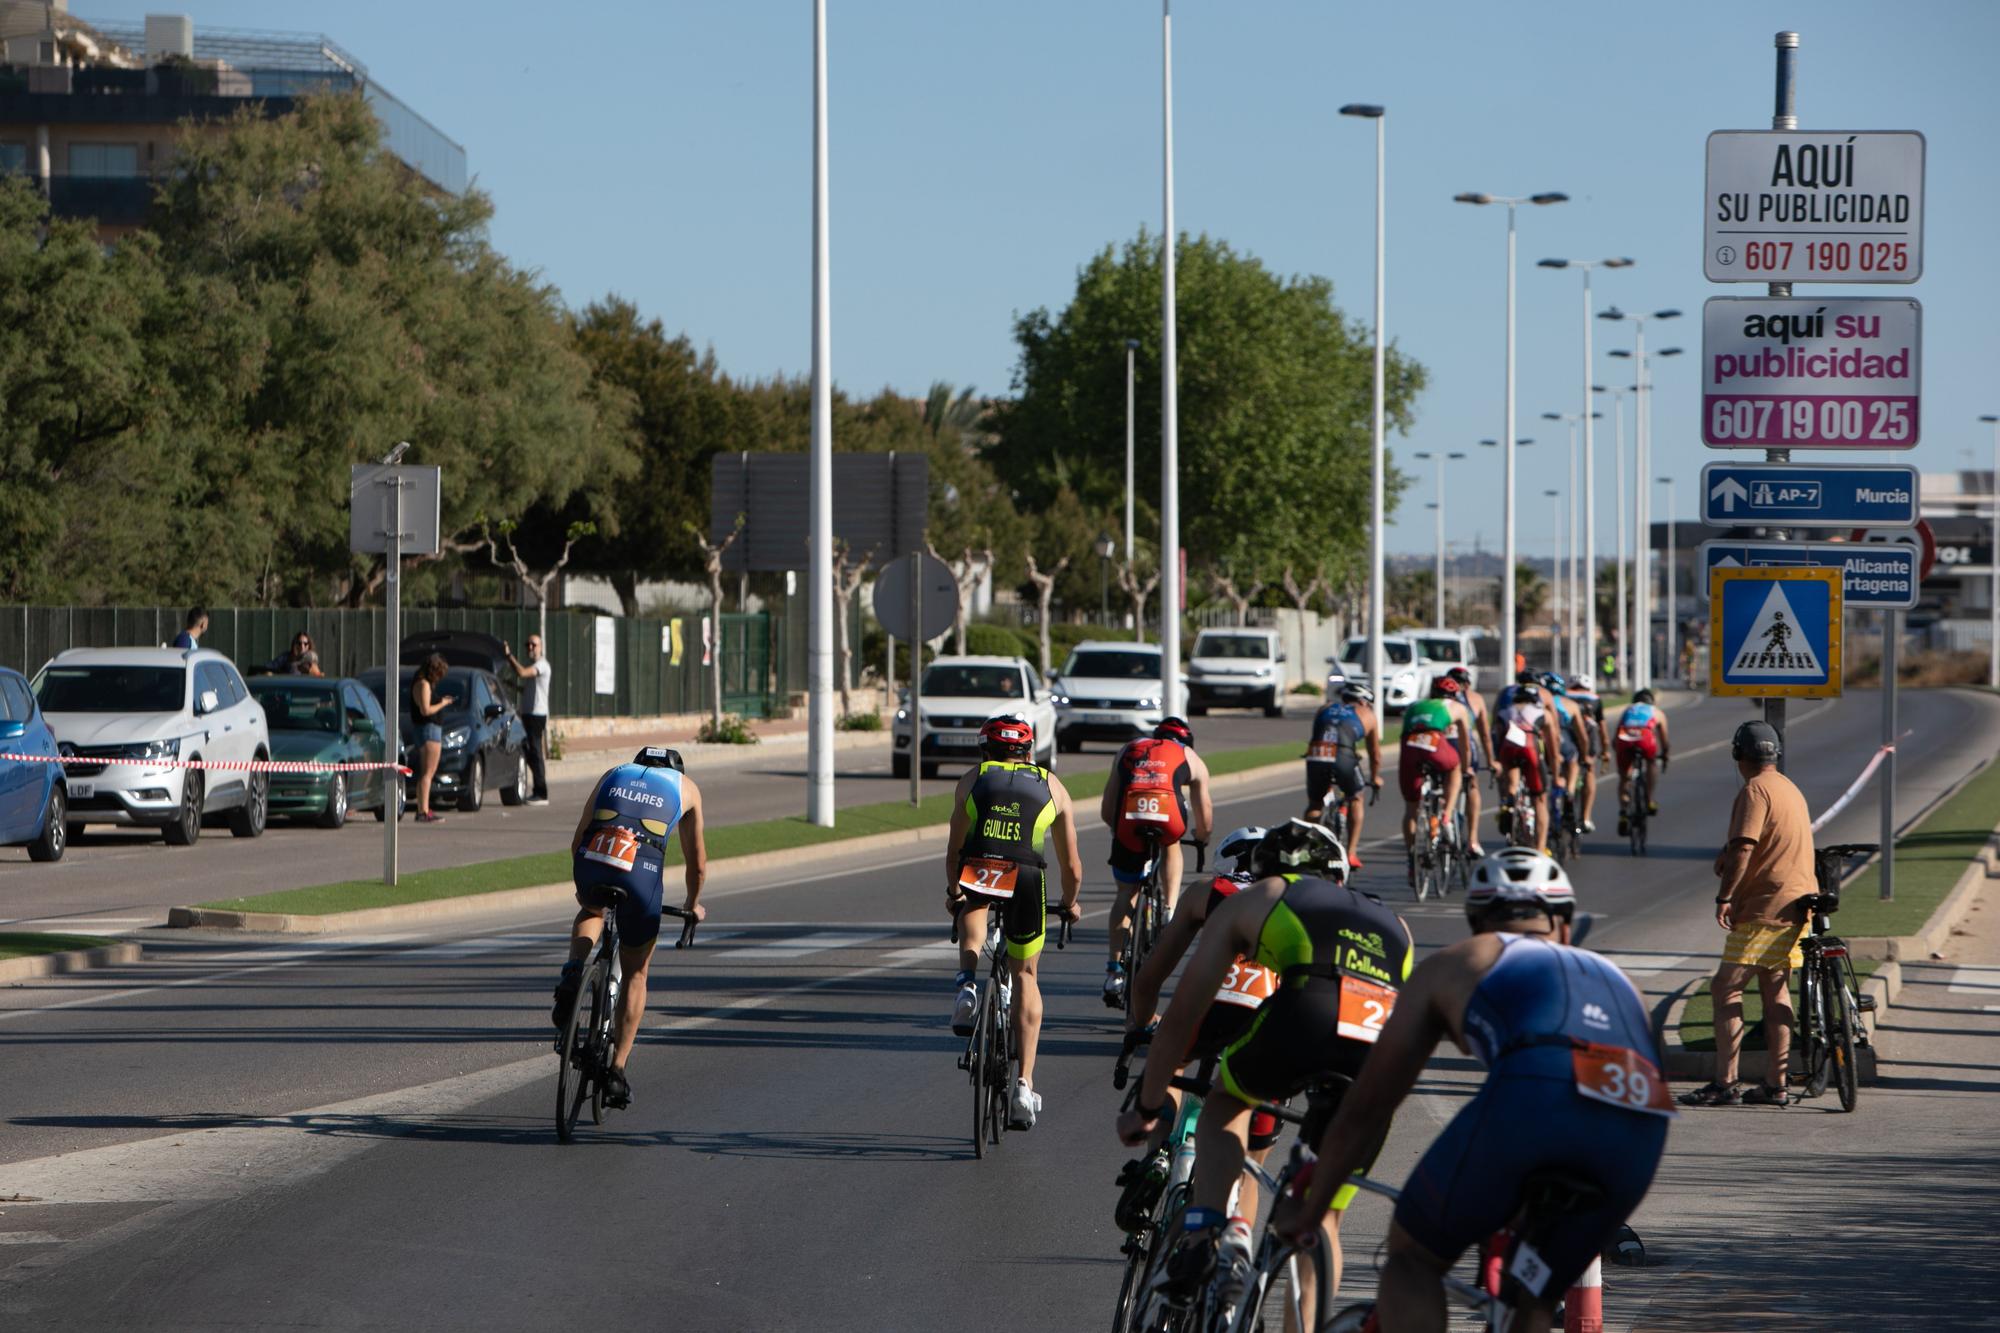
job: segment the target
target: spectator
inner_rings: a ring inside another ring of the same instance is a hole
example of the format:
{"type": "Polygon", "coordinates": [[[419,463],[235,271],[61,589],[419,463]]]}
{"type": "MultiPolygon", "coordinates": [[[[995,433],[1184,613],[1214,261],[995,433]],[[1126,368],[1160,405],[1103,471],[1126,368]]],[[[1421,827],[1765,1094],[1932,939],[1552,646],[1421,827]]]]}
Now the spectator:
{"type": "Polygon", "coordinates": [[[1785,1106],[1788,1057],[1794,1017],[1789,990],[1790,972],[1803,961],[1798,945],[1806,917],[1801,900],[1817,892],[1811,820],[1802,793],[1775,767],[1783,749],[1776,730],[1762,721],[1740,725],[1732,740],[1732,753],[1745,784],[1736,796],[1725,845],[1713,865],[1721,884],[1717,897],[1717,924],[1729,932],[1711,985],[1717,1064],[1712,1082],[1681,1097],[1683,1104],[1702,1106],[1745,1104],[1785,1106]],[[1741,996],[1753,976],[1761,990],[1768,1064],[1763,1084],[1744,1092],[1737,1079],[1743,1029],[1741,996]]]}
{"type": "Polygon", "coordinates": [[[503,651],[520,679],[524,681],[522,714],[526,735],[526,746],[533,778],[533,793],[528,805],[546,805],[548,801],[546,770],[546,747],[552,667],[542,653],[542,641],[539,635],[531,634],[526,641],[527,663],[516,660],[509,645],[503,643],[503,651]]]}
{"type": "Polygon", "coordinates": [[[266,668],[273,674],[293,674],[318,677],[323,675],[311,637],[307,632],[301,631],[295,637],[290,648],[273,659],[266,668]]]}
{"type": "Polygon", "coordinates": [[[191,608],[186,615],[182,632],[173,640],[171,646],[177,649],[192,650],[199,647],[199,640],[208,628],[209,618],[205,608],[197,605],[191,608]]]}
{"type": "Polygon", "coordinates": [[[455,701],[456,695],[436,695],[436,687],[449,669],[441,655],[432,653],[413,675],[410,693],[411,717],[417,729],[417,822],[426,823],[442,822],[442,818],[430,809],[430,792],[441,754],[443,734],[441,722],[441,713],[455,701]]]}

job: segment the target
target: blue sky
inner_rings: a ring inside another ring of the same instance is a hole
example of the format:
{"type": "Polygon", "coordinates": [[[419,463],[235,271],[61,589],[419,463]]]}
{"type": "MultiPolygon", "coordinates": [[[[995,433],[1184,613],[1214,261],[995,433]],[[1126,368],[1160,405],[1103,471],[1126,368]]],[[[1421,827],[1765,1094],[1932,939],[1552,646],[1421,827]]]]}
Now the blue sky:
{"type": "MultiPolygon", "coordinates": [[[[1498,455],[1474,442],[1501,434],[1505,214],[1451,203],[1455,192],[1569,192],[1571,203],[1521,214],[1519,433],[1539,441],[1522,455],[1523,552],[1548,552],[1544,488],[1567,486],[1566,432],[1539,413],[1578,409],[1580,278],[1533,267],[1544,256],[1633,255],[1636,268],[1597,276],[1598,304],[1687,312],[1647,341],[1691,353],[1656,370],[1655,473],[1679,477],[1677,514],[1692,518],[1699,465],[1730,454],[1700,445],[1695,376],[1702,300],[1762,290],[1705,283],[1700,267],[1703,142],[1710,129],[1769,127],[1774,31],[1803,31],[1799,111],[1805,128],[1912,128],[1929,137],[1925,279],[1873,294],[1914,296],[1925,305],[1924,443],[1908,457],[1928,471],[1985,463],[1991,440],[1976,415],[2000,410],[1991,327],[2000,292],[2000,174],[1993,170],[2000,92],[1988,66],[2000,39],[2000,5],[1981,0],[1880,2],[1464,3],[1353,5],[1324,0],[1179,0],[1174,16],[1178,224],[1224,238],[1279,271],[1329,274],[1341,305],[1365,318],[1371,300],[1373,135],[1335,110],[1352,99],[1389,106],[1388,329],[1433,375],[1401,457],[1418,448],[1471,451],[1447,478],[1451,536],[1498,545],[1498,455]]],[[[713,350],[730,372],[754,376],[809,368],[810,5],[804,0],[709,0],[575,5],[364,0],[319,6],[208,0],[191,10],[201,25],[323,30],[366,62],[380,81],[466,146],[473,176],[496,200],[495,243],[579,303],[616,291],[713,350]]],[[[829,0],[834,370],[845,390],[921,392],[934,378],[1004,393],[1012,377],[1014,314],[1066,301],[1085,257],[1160,220],[1158,0],[829,0]]],[[[1431,515],[1412,507],[1390,537],[1392,551],[1431,550],[1431,515]]],[[[168,4],[73,0],[80,15],[132,19],[168,4]]],[[[1598,382],[1630,383],[1629,367],[1602,355],[1623,333],[1599,322],[1598,382]]],[[[1609,431],[1600,443],[1600,533],[1609,547],[1609,431]]]]}

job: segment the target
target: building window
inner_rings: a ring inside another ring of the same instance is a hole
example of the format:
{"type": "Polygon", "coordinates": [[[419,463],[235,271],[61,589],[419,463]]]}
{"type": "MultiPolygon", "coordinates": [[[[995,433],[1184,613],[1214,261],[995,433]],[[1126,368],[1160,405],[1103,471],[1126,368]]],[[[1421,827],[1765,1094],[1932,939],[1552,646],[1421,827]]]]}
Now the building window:
{"type": "Polygon", "coordinates": [[[27,148],[26,144],[0,142],[0,174],[15,173],[25,174],[27,170],[27,148]]]}
{"type": "Polygon", "coordinates": [[[138,176],[138,150],[135,144],[98,144],[78,143],[70,146],[70,174],[74,176],[102,178],[129,178],[138,176]]]}

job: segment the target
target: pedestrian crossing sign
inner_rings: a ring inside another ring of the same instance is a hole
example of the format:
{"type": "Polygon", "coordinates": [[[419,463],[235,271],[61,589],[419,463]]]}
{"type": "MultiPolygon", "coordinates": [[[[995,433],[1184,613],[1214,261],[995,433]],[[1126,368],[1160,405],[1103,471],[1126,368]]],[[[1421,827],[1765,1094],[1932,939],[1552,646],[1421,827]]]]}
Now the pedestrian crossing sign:
{"type": "Polygon", "coordinates": [[[1711,693],[1717,696],[1833,698],[1841,695],[1843,571],[1837,568],[1769,567],[1717,568],[1711,569],[1711,693]]]}

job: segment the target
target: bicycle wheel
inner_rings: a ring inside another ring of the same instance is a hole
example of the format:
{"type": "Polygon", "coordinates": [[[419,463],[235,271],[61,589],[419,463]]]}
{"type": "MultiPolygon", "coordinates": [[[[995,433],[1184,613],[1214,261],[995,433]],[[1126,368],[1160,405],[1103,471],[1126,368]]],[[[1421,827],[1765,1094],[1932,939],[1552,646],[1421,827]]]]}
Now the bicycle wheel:
{"type": "Polygon", "coordinates": [[[595,1024],[587,1025],[596,1003],[598,976],[603,966],[601,962],[585,970],[558,1045],[559,1062],[556,1124],[559,1141],[566,1144],[572,1141],[575,1124],[595,1078],[591,1033],[595,1024]]]}
{"type": "Polygon", "coordinates": [[[1129,1237],[1125,1249],[1126,1261],[1112,1327],[1114,1333],[1136,1333],[1139,1328],[1140,1298],[1160,1231],[1157,1221],[1149,1220],[1141,1230],[1129,1237]]]}
{"type": "Polygon", "coordinates": [[[975,1013],[973,1031],[968,1040],[968,1063],[973,1094],[973,1125],[972,1138],[976,1159],[985,1155],[989,1102],[986,1085],[987,1074],[990,1066],[988,1049],[990,1030],[987,1005],[983,1001],[975,1013]]]}
{"type": "Polygon", "coordinates": [[[1800,976],[1798,1037],[1804,1077],[1804,1094],[1809,1097],[1819,1097],[1826,1090],[1831,1074],[1831,1053],[1828,1039],[1829,1027],[1827,1020],[1825,961],[1815,950],[1806,957],[1800,976]]]}
{"type": "Polygon", "coordinates": [[[1374,1326],[1375,1306],[1373,1302],[1364,1302],[1348,1306],[1337,1312],[1324,1327],[1324,1333],[1365,1333],[1374,1326]]]}
{"type": "Polygon", "coordinates": [[[1836,973],[1829,977],[1830,1052],[1840,1105],[1843,1112],[1853,1112],[1858,1098],[1858,1067],[1856,1053],[1856,1032],[1859,1022],[1858,1010],[1843,979],[1836,973]]]}
{"type": "Polygon", "coordinates": [[[1644,766],[1640,765],[1632,775],[1631,786],[1631,808],[1628,814],[1630,847],[1633,855],[1644,855],[1646,851],[1646,828],[1650,799],[1650,789],[1644,766]]]}
{"type": "Polygon", "coordinates": [[[1319,1243],[1304,1251],[1285,1246],[1262,1255],[1244,1303],[1227,1326],[1231,1333],[1289,1333],[1294,1330],[1317,1330],[1324,1322],[1321,1310],[1330,1298],[1330,1269],[1326,1247],[1319,1243]]]}
{"type": "Polygon", "coordinates": [[[1009,1079],[1011,1062],[1009,1021],[999,1005],[996,986],[989,986],[988,1026],[991,1034],[986,1078],[988,1098],[987,1116],[989,1144],[998,1145],[1007,1126],[1010,1095],[1009,1079]]]}

